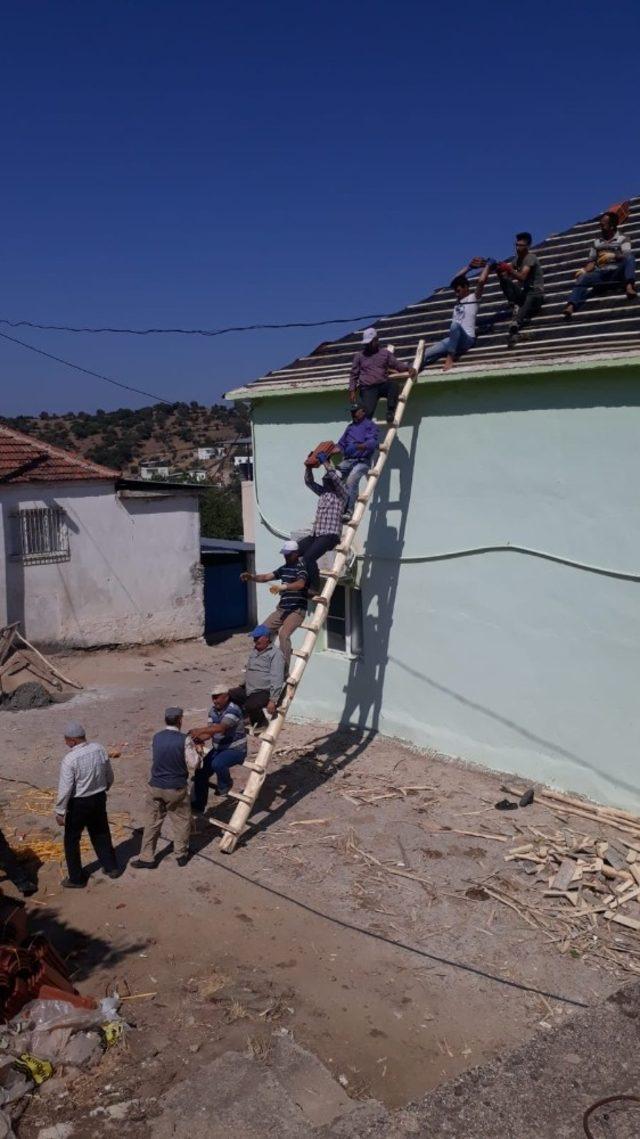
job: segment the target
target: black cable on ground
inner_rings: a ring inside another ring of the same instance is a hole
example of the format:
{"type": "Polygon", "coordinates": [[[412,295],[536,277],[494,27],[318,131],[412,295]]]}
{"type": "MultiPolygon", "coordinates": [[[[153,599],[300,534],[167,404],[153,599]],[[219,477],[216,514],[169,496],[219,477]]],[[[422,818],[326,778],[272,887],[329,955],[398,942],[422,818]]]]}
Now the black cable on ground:
{"type": "Polygon", "coordinates": [[[586,1009],[590,1006],[584,1002],[541,989],[488,972],[476,966],[446,958],[375,932],[319,910],[312,906],[263,883],[216,859],[196,851],[193,856],[201,858],[228,873],[263,890],[276,897],[343,929],[358,933],[393,947],[403,950],[446,966],[466,972],[498,984],[581,1008],[586,1009]]]}
{"type": "Polygon", "coordinates": [[[618,1102],[630,1102],[640,1103],[640,1097],[629,1094],[621,1094],[603,1098],[592,1104],[585,1112],[583,1116],[583,1126],[587,1139],[596,1139],[589,1126],[588,1122],[590,1117],[598,1108],[618,1102]]]}

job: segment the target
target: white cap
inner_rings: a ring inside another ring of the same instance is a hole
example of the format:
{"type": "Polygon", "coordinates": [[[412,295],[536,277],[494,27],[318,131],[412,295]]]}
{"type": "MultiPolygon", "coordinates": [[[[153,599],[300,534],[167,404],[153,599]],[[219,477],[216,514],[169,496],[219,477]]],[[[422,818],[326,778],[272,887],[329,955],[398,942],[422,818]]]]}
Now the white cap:
{"type": "Polygon", "coordinates": [[[377,338],[378,334],[375,328],[370,327],[370,328],[365,329],[362,335],[362,344],[368,344],[372,342],[377,338]]]}
{"type": "Polygon", "coordinates": [[[224,695],[229,694],[229,685],[222,684],[218,684],[212,688],[211,693],[212,697],[224,695]]]}
{"type": "Polygon", "coordinates": [[[297,542],[293,540],[288,540],[282,545],[280,552],[286,554],[297,552],[299,547],[297,542]]]}

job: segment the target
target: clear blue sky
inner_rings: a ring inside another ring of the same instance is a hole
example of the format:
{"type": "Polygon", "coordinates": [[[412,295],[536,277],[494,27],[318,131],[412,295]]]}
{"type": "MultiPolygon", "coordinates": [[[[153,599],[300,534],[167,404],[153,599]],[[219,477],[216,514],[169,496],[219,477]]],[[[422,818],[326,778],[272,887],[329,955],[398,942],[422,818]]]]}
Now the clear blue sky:
{"type": "MultiPolygon", "coordinates": [[[[475,253],[505,254],[516,228],[530,228],[539,239],[640,190],[637,117],[638,0],[621,0],[607,8],[594,0],[519,5],[510,0],[441,2],[253,2],[221,0],[7,0],[3,6],[1,92],[4,212],[0,317],[55,323],[206,326],[309,319],[391,310],[424,296],[475,253]]],[[[214,402],[228,389],[350,329],[249,333],[212,340],[75,335],[21,330],[16,335],[50,351],[170,398],[214,402]]],[[[0,413],[12,414],[133,406],[150,402],[69,371],[0,340],[0,413]]]]}

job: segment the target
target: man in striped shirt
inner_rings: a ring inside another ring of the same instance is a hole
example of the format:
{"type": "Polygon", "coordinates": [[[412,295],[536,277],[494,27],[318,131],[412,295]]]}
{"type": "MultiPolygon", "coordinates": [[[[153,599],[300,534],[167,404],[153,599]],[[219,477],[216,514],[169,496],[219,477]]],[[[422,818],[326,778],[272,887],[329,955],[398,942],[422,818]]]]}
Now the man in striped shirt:
{"type": "Polygon", "coordinates": [[[274,632],[278,632],[280,646],[288,668],[292,650],[291,637],[293,633],[302,623],[307,610],[309,573],[301,558],[297,541],[288,540],[280,550],[285,559],[285,563],[270,573],[256,574],[245,572],[240,575],[241,580],[262,583],[278,581],[281,585],[271,585],[271,592],[280,596],[280,602],[275,610],[261,623],[274,632]]]}

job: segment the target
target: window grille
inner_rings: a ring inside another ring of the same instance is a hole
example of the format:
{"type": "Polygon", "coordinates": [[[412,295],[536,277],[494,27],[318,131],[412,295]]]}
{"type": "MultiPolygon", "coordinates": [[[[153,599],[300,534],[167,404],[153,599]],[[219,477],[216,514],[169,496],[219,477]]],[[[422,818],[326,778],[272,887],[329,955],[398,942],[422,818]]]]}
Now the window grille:
{"type": "Polygon", "coordinates": [[[67,560],[70,556],[69,537],[65,513],[58,507],[20,509],[17,514],[17,543],[16,556],[25,562],[31,563],[67,560]]]}

